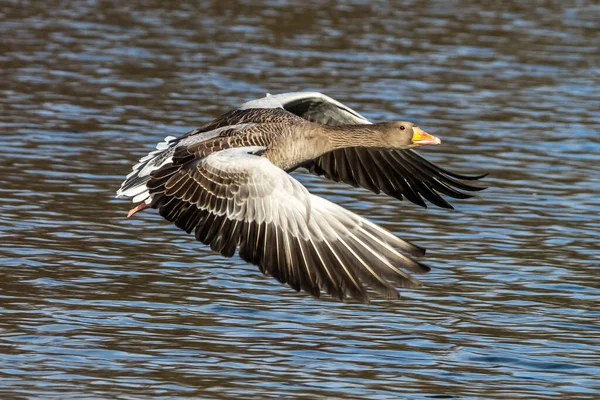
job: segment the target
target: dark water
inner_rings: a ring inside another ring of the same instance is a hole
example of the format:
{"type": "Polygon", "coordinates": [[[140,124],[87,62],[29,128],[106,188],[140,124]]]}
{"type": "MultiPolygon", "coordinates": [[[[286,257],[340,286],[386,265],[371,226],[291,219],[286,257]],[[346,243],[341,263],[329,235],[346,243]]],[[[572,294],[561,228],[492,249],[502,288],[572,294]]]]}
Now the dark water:
{"type": "Polygon", "coordinates": [[[21,2],[0,4],[0,163],[0,398],[373,398],[599,398],[600,386],[600,8],[596,2],[500,2],[493,7],[466,2],[350,2],[336,6],[285,1],[207,2],[21,2]],[[472,200],[455,201],[456,211],[428,209],[296,173],[313,193],[321,194],[427,248],[432,272],[424,277],[424,289],[404,292],[401,302],[375,301],[369,306],[311,299],[273,281],[239,259],[219,258],[150,211],[126,221],[128,203],[113,196],[132,164],[168,134],[180,134],[244,101],[271,93],[319,89],[375,120],[410,119],[443,140],[444,145],[422,151],[431,161],[463,173],[489,172],[488,189],[472,200]]]}

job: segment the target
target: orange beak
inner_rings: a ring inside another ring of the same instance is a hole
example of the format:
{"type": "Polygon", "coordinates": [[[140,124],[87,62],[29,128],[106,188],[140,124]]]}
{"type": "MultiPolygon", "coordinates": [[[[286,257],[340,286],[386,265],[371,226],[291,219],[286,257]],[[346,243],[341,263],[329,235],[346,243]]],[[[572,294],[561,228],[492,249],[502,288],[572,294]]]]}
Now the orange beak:
{"type": "Polygon", "coordinates": [[[419,128],[415,126],[413,127],[413,131],[412,144],[420,146],[421,145],[432,145],[441,144],[441,140],[434,136],[427,133],[419,128]]]}

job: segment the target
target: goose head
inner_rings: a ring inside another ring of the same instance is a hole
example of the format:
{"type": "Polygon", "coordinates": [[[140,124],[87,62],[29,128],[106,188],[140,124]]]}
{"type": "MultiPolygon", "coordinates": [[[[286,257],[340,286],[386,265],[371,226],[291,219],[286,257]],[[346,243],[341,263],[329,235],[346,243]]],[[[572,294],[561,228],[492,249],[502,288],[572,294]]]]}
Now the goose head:
{"type": "Polygon", "coordinates": [[[393,121],[395,122],[390,122],[375,124],[381,134],[381,138],[386,145],[386,147],[395,148],[403,148],[426,145],[434,145],[442,143],[440,139],[427,133],[411,122],[405,121],[393,121]]]}

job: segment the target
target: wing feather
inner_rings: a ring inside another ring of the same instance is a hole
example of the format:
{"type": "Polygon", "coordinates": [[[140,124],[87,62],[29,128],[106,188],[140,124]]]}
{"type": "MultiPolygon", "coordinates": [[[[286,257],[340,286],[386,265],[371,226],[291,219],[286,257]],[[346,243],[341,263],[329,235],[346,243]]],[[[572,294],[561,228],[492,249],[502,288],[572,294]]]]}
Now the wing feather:
{"type": "Polygon", "coordinates": [[[368,148],[353,148],[335,150],[308,162],[302,165],[312,173],[324,176],[329,179],[339,182],[344,182],[356,187],[360,186],[376,193],[382,192],[401,200],[405,198],[418,205],[426,207],[425,199],[437,206],[444,208],[452,208],[451,204],[439,195],[441,194],[454,198],[463,199],[473,197],[473,192],[482,190],[486,188],[475,186],[459,181],[479,179],[486,175],[476,176],[468,176],[451,173],[429,162],[419,155],[412,149],[391,150],[368,148]]]}
{"type": "Polygon", "coordinates": [[[310,194],[298,181],[260,155],[265,148],[255,146],[227,149],[175,166],[167,165],[153,173],[147,185],[151,199],[148,203],[159,209],[161,215],[189,233],[194,231],[196,239],[222,255],[231,257],[239,246],[240,257],[259,266],[261,271],[299,291],[303,290],[317,297],[323,292],[343,301],[349,297],[362,302],[369,301],[368,287],[387,298],[398,298],[392,282],[403,287],[417,287],[419,282],[405,271],[426,272],[429,268],[410,257],[422,255],[424,250],[395,236],[374,224],[324,199],[310,194]]]}

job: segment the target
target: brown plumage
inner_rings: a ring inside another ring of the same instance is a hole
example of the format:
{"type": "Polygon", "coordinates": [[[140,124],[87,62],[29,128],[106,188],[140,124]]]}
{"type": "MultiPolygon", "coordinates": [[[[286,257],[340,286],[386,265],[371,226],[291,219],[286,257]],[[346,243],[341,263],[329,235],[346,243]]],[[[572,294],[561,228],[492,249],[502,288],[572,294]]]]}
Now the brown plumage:
{"type": "Polygon", "coordinates": [[[368,301],[367,286],[387,298],[398,298],[395,287],[417,287],[420,283],[407,272],[426,273],[430,268],[413,259],[424,255],[423,249],[396,237],[378,226],[328,201],[313,195],[287,173],[301,167],[330,179],[366,188],[376,193],[381,192],[425,206],[425,199],[441,207],[452,208],[440,194],[456,198],[472,197],[466,192],[482,189],[463,182],[481,178],[455,174],[429,163],[410,148],[419,145],[440,143],[438,139],[424,132],[409,122],[395,122],[372,124],[354,111],[330,98],[318,93],[289,93],[252,101],[178,138],[169,137],[136,165],[116,194],[140,203],[129,215],[148,207],[157,208],[162,216],[224,256],[232,257],[237,247],[241,258],[257,265],[265,273],[298,290],[303,290],[319,298],[321,290],[338,299],[352,298],[364,302],[368,301]]]}

